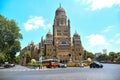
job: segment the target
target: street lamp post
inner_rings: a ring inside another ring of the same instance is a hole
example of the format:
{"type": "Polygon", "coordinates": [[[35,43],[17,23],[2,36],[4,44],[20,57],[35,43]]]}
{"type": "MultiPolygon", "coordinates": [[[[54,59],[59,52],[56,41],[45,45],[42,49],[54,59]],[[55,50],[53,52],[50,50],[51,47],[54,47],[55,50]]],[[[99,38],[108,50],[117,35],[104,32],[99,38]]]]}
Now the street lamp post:
{"type": "Polygon", "coordinates": [[[40,67],[42,70],[42,46],[41,44],[40,51],[40,58],[39,56],[40,67]]]}
{"type": "Polygon", "coordinates": [[[39,68],[40,67],[39,69],[43,68],[41,67],[42,65],[42,56],[40,56],[39,60],[40,64],[39,68]]]}
{"type": "Polygon", "coordinates": [[[87,51],[85,51],[86,57],[85,55],[87,61],[87,51]]]}

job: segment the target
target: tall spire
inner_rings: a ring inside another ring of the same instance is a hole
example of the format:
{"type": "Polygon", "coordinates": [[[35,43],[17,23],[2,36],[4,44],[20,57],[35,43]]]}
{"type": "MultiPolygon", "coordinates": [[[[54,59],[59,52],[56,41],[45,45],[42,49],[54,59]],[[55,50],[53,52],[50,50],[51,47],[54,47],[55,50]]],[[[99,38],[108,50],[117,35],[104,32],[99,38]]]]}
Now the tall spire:
{"type": "Polygon", "coordinates": [[[61,3],[59,4],[60,6],[61,9],[61,3]]]}
{"type": "Polygon", "coordinates": [[[76,35],[77,33],[77,31],[75,30],[76,35]]]}
{"type": "Polygon", "coordinates": [[[74,35],[78,35],[77,31],[75,29],[75,31],[74,35]]]}
{"type": "Polygon", "coordinates": [[[50,33],[50,28],[49,31],[50,33]]]}

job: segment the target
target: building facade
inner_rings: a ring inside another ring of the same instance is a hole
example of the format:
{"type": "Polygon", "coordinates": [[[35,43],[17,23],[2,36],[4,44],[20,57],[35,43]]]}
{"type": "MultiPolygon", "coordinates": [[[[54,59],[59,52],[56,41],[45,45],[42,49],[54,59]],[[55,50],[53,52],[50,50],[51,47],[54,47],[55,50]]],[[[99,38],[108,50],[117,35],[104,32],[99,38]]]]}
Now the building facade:
{"type": "Polygon", "coordinates": [[[44,52],[46,57],[47,55],[47,58],[56,58],[61,62],[65,63],[70,62],[79,62],[81,57],[83,54],[83,49],[80,37],[76,31],[75,34],[74,33],[73,38],[71,38],[70,27],[71,27],[70,24],[70,20],[68,19],[67,18],[65,10],[60,6],[59,9],[58,7],[55,13],[55,16],[53,26],[53,35],[50,31],[46,34],[46,38],[44,43],[42,43],[43,41],[43,39],[41,43],[45,45],[41,46],[44,47],[44,52]]]}
{"type": "Polygon", "coordinates": [[[46,35],[45,39],[44,40],[42,36],[41,41],[39,45],[39,47],[40,49],[38,50],[42,50],[45,57],[49,59],[50,58],[54,59],[58,59],[59,61],[59,62],[63,63],[74,62],[80,62],[81,59],[82,61],[83,52],[83,48],[82,43],[80,37],[80,36],[76,31],[73,36],[72,38],[71,36],[70,27],[71,29],[70,23],[70,19],[67,19],[66,13],[64,9],[64,7],[63,9],[60,5],[55,12],[55,14],[53,26],[53,33],[50,32],[50,29],[49,31],[46,35]]]}

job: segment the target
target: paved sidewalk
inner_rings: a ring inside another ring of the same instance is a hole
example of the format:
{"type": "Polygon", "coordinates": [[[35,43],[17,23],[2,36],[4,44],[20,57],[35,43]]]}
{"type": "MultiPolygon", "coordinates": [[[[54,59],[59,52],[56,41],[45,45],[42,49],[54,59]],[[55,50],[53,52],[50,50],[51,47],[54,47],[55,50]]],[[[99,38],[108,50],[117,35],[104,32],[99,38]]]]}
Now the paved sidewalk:
{"type": "Polygon", "coordinates": [[[4,67],[0,66],[0,69],[4,69],[4,67]]]}
{"type": "Polygon", "coordinates": [[[33,71],[46,70],[53,70],[55,69],[43,67],[42,69],[39,69],[39,67],[28,67],[19,65],[15,65],[15,67],[6,68],[2,67],[0,67],[0,71],[33,71]]]}

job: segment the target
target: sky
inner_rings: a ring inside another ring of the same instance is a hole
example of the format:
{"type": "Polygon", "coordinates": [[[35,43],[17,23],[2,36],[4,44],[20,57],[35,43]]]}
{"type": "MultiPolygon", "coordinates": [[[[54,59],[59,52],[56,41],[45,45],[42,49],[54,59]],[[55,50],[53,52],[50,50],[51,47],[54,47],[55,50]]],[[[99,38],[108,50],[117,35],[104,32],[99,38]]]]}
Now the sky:
{"type": "Polygon", "coordinates": [[[112,51],[116,52],[120,52],[120,0],[0,0],[0,14],[7,18],[11,20],[15,20],[21,31],[19,32],[23,34],[23,38],[24,39],[20,40],[21,44],[22,49],[23,48],[26,46],[32,41],[36,44],[37,44],[40,42],[42,35],[45,40],[45,37],[48,31],[50,30],[52,34],[53,29],[52,27],[53,25],[55,14],[56,9],[59,8],[59,3],[65,9],[67,17],[71,22],[71,38],[75,32],[76,31],[80,36],[82,43],[84,49],[90,52],[96,53],[101,52],[104,50],[102,49],[107,49],[107,52],[111,52],[112,51]]]}

